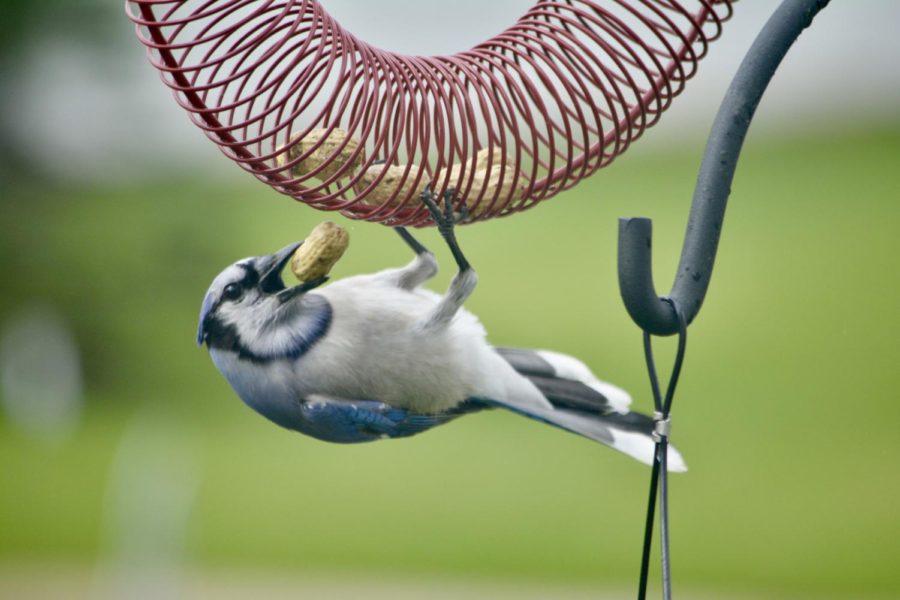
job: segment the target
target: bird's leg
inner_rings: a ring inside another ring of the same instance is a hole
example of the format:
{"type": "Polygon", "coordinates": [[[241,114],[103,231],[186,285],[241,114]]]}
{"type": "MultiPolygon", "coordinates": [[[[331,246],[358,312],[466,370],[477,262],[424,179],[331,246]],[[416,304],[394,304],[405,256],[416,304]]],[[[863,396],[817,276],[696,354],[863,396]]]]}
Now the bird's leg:
{"type": "Polygon", "coordinates": [[[394,227],[394,229],[407,245],[417,255],[425,253],[430,253],[430,251],[422,244],[404,227],[394,227]]]}
{"type": "MultiPolygon", "coordinates": [[[[459,270],[452,280],[447,292],[426,320],[425,329],[448,325],[466,300],[473,291],[477,283],[477,275],[462,252],[456,239],[454,229],[457,218],[453,211],[453,198],[455,194],[454,190],[450,189],[444,194],[444,204],[443,211],[437,204],[429,184],[419,196],[428,209],[441,235],[448,245],[458,266],[459,270]]],[[[459,218],[463,219],[467,216],[462,210],[459,218]]]]}
{"type": "Polygon", "coordinates": [[[434,276],[438,270],[437,262],[433,254],[403,227],[394,227],[397,233],[416,254],[415,258],[408,264],[402,268],[383,271],[382,274],[390,283],[403,289],[410,290],[417,287],[434,276]]]}

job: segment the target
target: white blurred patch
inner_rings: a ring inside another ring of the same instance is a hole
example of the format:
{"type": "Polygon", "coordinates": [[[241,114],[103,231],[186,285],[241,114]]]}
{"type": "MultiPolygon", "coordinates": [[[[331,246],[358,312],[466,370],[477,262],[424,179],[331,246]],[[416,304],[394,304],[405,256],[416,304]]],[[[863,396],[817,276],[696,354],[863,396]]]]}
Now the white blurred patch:
{"type": "Polygon", "coordinates": [[[0,334],[0,400],[9,420],[14,426],[30,435],[52,441],[65,440],[78,423],[83,404],[81,363],[77,345],[63,317],[51,307],[27,307],[7,320],[0,334]]]}
{"type": "Polygon", "coordinates": [[[104,506],[104,545],[94,584],[92,598],[147,600],[179,598],[183,596],[183,561],[190,517],[199,485],[200,471],[195,446],[189,436],[179,428],[174,418],[168,419],[148,407],[133,416],[115,452],[109,475],[104,506]]]}

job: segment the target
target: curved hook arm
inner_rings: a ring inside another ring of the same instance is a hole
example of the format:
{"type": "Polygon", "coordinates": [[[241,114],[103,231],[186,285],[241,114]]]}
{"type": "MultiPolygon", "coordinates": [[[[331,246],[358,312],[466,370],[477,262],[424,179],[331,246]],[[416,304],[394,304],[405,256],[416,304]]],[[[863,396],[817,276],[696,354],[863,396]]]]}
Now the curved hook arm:
{"type": "MultiPolygon", "coordinates": [[[[816,15],[831,0],[784,0],[769,19],[749,50],[727,92],[714,122],[699,172],[680,262],[670,297],[675,299],[684,311],[688,323],[693,321],[700,309],[709,284],[732,180],[745,136],[762,95],[777,68],[791,46],[816,15]]],[[[656,335],[672,335],[678,331],[678,320],[671,306],[657,295],[653,282],[651,264],[651,220],[646,218],[622,218],[619,223],[618,266],[620,292],[630,316],[643,330],[656,335]]]]}

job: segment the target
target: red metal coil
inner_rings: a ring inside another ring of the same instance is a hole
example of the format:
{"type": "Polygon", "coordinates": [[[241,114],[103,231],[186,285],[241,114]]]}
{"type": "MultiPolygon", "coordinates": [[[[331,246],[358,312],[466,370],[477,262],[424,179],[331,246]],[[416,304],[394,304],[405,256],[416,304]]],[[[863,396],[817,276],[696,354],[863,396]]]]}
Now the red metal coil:
{"type": "Polygon", "coordinates": [[[510,28],[470,50],[449,56],[407,56],[378,49],[351,35],[314,0],[126,0],[126,8],[151,61],[195,123],[234,161],[277,190],[318,209],[337,210],[350,217],[396,225],[429,223],[428,214],[418,201],[418,193],[430,181],[438,193],[452,187],[469,209],[469,221],[482,220],[530,208],[608,164],[656,121],[689,79],[731,13],[733,0],[540,0],[510,28]]]}

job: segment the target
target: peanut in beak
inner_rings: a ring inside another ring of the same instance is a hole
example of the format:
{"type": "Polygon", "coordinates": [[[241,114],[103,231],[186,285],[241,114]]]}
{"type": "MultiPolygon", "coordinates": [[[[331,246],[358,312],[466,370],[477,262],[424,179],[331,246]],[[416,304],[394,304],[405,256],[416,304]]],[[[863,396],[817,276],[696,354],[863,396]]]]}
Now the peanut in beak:
{"type": "Polygon", "coordinates": [[[294,254],[291,261],[291,270],[298,280],[306,282],[326,276],[344,253],[349,243],[349,236],[346,230],[331,221],[326,221],[317,225],[294,254]]]}

